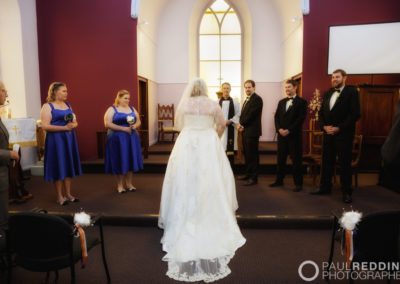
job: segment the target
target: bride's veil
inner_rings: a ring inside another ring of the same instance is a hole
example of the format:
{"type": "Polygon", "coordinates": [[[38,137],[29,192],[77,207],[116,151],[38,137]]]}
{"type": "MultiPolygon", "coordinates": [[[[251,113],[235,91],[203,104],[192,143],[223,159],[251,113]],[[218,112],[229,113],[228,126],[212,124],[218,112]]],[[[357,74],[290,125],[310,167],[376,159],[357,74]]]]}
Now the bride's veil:
{"type": "Polygon", "coordinates": [[[204,96],[208,96],[208,91],[207,86],[203,79],[199,78],[195,78],[187,85],[182,95],[176,111],[175,116],[174,129],[178,131],[182,131],[184,124],[184,120],[185,106],[188,100],[192,97],[204,96]]]}

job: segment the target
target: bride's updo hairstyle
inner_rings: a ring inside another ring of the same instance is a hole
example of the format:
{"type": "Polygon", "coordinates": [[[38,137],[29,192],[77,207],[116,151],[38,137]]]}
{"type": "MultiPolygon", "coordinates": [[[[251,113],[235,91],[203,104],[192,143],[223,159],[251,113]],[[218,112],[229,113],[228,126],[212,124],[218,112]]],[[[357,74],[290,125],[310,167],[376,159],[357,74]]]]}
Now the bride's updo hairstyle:
{"type": "Polygon", "coordinates": [[[208,92],[206,84],[201,78],[197,78],[193,80],[193,85],[190,97],[207,96],[208,96],[208,92]]]}

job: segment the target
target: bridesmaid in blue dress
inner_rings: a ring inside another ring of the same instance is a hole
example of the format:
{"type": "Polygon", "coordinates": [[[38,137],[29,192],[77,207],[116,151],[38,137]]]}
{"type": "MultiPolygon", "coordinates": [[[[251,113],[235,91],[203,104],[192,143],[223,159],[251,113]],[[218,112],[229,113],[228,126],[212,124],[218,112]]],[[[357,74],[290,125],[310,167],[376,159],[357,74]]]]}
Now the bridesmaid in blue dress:
{"type": "Polygon", "coordinates": [[[141,124],[140,118],[137,111],[133,107],[129,105],[130,95],[128,91],[124,90],[120,90],[117,94],[114,105],[108,108],[104,118],[105,126],[108,130],[105,151],[105,172],[116,176],[117,182],[117,189],[118,193],[124,193],[128,191],[132,192],[137,190],[132,183],[132,178],[133,172],[143,169],[143,165],[141,149],[139,137],[136,130],[141,124]]]}
{"type": "Polygon", "coordinates": [[[55,82],[50,85],[46,102],[43,106],[41,112],[41,119],[42,129],[46,131],[44,162],[44,177],[45,181],[54,182],[57,193],[57,203],[61,205],[65,205],[69,202],[78,202],[79,200],[71,194],[71,179],[82,174],[76,137],[74,128],[78,126],[76,119],[69,104],[66,102],[68,93],[66,85],[63,83],[55,82]]]}

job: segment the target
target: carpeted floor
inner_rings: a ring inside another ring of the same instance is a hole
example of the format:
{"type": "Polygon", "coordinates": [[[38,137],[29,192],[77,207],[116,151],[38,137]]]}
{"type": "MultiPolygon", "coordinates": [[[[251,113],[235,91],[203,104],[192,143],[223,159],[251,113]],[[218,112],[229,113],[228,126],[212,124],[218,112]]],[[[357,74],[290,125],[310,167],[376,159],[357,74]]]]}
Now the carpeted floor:
{"type": "MultiPolygon", "coordinates": [[[[44,182],[42,177],[33,177],[26,183],[26,187],[35,197],[24,204],[10,204],[9,211],[24,211],[37,207],[56,212],[72,213],[82,210],[93,212],[101,212],[109,216],[130,216],[140,214],[158,214],[163,178],[163,174],[134,174],[134,183],[138,190],[134,193],[117,194],[113,177],[105,174],[85,174],[74,179],[72,185],[74,195],[80,198],[81,202],[77,203],[72,203],[66,206],[61,206],[55,203],[55,192],[53,184],[44,182]]],[[[300,216],[330,216],[333,209],[352,208],[341,201],[341,193],[338,187],[334,188],[332,195],[324,196],[313,196],[308,193],[315,189],[310,178],[306,178],[303,192],[292,193],[293,184],[291,176],[286,178],[286,185],[281,188],[271,188],[267,185],[275,180],[273,175],[261,175],[258,185],[250,187],[242,186],[240,181],[237,182],[237,194],[239,205],[238,215],[247,216],[261,215],[300,216]]],[[[360,174],[360,187],[354,190],[352,207],[365,213],[383,210],[400,209],[400,194],[375,185],[377,181],[377,174],[360,174]]]]}
{"type": "MultiPolygon", "coordinates": [[[[280,230],[273,227],[264,227],[260,230],[242,226],[242,232],[247,240],[246,244],[238,250],[230,265],[232,273],[217,283],[305,283],[299,276],[298,271],[299,265],[306,260],[313,260],[322,270],[322,263],[328,259],[331,231],[315,229],[280,230]]],[[[138,191],[134,193],[117,194],[112,176],[101,174],[85,174],[73,180],[73,192],[82,201],[62,207],[56,204],[53,184],[44,182],[42,177],[32,177],[25,185],[35,197],[26,203],[10,205],[10,211],[23,211],[38,207],[62,214],[71,214],[82,209],[91,212],[103,212],[105,216],[130,217],[140,214],[157,214],[159,206],[163,178],[163,174],[136,174],[134,178],[138,191]]],[[[129,226],[105,226],[105,237],[107,258],[113,283],[179,283],[166,277],[167,264],[160,259],[164,256],[159,242],[163,232],[154,226],[147,227],[129,226]]],[[[295,193],[291,191],[293,184],[290,177],[285,178],[286,185],[281,188],[271,188],[267,185],[275,180],[273,175],[261,175],[257,186],[249,187],[240,186],[241,182],[237,182],[237,194],[240,208],[236,214],[255,219],[261,215],[275,215],[283,220],[289,216],[293,217],[310,216],[311,218],[331,215],[332,209],[352,208],[342,203],[340,189],[336,186],[331,196],[312,196],[307,193],[314,189],[310,178],[306,178],[303,192],[295,193]]],[[[360,174],[360,187],[355,190],[352,207],[365,213],[393,209],[400,210],[400,194],[375,185],[377,181],[377,174],[360,174]]],[[[105,273],[102,265],[100,248],[96,247],[90,252],[87,267],[81,270],[77,264],[77,283],[106,283],[105,273]]],[[[13,272],[13,283],[42,283],[45,273],[36,273],[17,268],[13,272]]],[[[65,269],[60,274],[60,283],[70,283],[69,270],[65,269]]],[[[303,271],[306,277],[312,276],[315,271],[311,265],[306,265],[303,271]]],[[[337,244],[334,261],[342,263],[343,259],[337,244]]],[[[325,283],[320,273],[317,279],[309,283],[325,283]]],[[[362,281],[362,283],[387,283],[384,281],[362,281]]],[[[343,280],[330,283],[347,283],[343,280]]],[[[5,281],[4,274],[0,280],[5,281]]]]}
{"type": "MultiPolygon", "coordinates": [[[[321,269],[322,263],[328,260],[331,232],[327,230],[264,230],[246,229],[242,231],[247,241],[243,247],[238,249],[229,266],[233,272],[227,277],[217,282],[221,283],[306,283],[298,276],[298,267],[304,260],[313,260],[321,269]]],[[[112,282],[120,284],[129,283],[180,283],[165,276],[167,269],[167,264],[160,259],[164,256],[159,242],[163,232],[159,229],[146,227],[105,227],[106,254],[112,282]]],[[[81,270],[78,263],[76,267],[76,283],[95,284],[106,283],[105,271],[102,265],[100,247],[95,247],[89,254],[86,268],[81,270]]],[[[13,274],[13,283],[40,283],[45,277],[45,273],[30,272],[16,267],[13,274]]],[[[69,269],[60,270],[60,284],[69,283],[69,269]]],[[[316,272],[311,266],[305,266],[303,272],[305,276],[310,277],[316,272]]],[[[334,261],[343,261],[337,244],[334,261]]],[[[311,283],[326,283],[321,279],[321,271],[319,277],[311,283]]],[[[332,281],[332,283],[344,283],[340,281],[332,281]]]]}

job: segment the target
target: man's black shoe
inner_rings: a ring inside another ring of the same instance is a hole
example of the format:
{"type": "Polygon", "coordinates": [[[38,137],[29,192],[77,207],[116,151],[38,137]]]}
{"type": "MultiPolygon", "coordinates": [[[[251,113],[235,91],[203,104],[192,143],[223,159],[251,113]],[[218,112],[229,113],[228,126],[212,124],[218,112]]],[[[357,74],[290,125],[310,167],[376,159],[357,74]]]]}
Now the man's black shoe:
{"type": "Polygon", "coordinates": [[[276,181],[268,186],[272,187],[276,187],[283,186],[283,182],[276,181]]]}
{"type": "Polygon", "coordinates": [[[255,185],[258,183],[256,179],[251,179],[250,177],[247,182],[242,185],[246,186],[250,186],[255,185]]]}
{"type": "Polygon", "coordinates": [[[301,185],[296,186],[293,190],[293,192],[298,192],[302,190],[303,189],[301,185]]]}
{"type": "Polygon", "coordinates": [[[315,195],[326,195],[331,194],[331,191],[329,190],[323,189],[320,189],[310,192],[310,194],[315,195]]]}
{"type": "Polygon", "coordinates": [[[248,180],[250,177],[247,175],[241,175],[236,178],[239,180],[248,180]]]}
{"type": "Polygon", "coordinates": [[[346,193],[344,193],[343,196],[343,202],[346,203],[350,203],[352,202],[352,198],[350,194],[346,193]]]}

